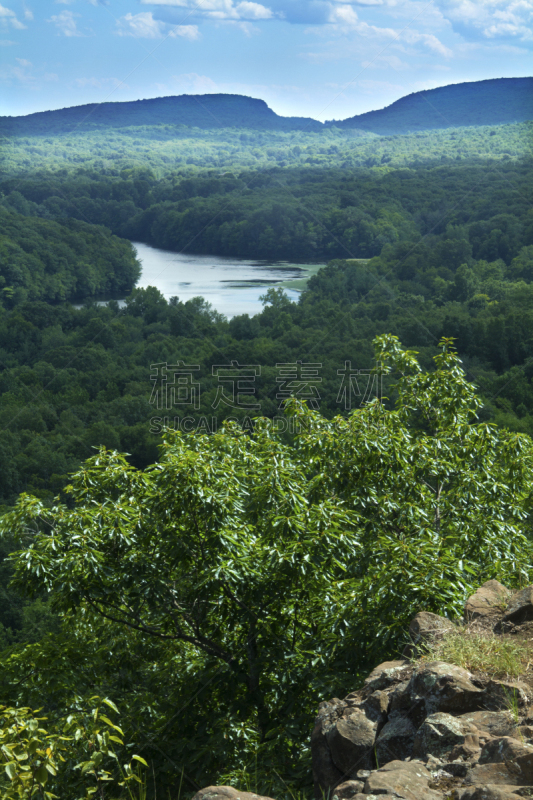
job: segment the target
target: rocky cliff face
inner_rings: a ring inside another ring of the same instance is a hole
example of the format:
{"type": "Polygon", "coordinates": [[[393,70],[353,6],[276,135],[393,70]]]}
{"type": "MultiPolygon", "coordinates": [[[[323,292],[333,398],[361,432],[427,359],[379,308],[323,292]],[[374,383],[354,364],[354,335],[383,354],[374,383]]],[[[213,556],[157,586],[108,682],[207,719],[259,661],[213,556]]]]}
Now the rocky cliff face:
{"type": "MultiPolygon", "coordinates": [[[[435,643],[457,635],[457,627],[448,620],[427,612],[421,612],[410,622],[410,640],[402,659],[378,665],[365,681],[365,686],[342,699],[334,698],[321,704],[312,736],[313,773],[316,799],[363,800],[398,798],[405,800],[516,800],[521,797],[533,797],[533,673],[528,662],[519,678],[495,677],[489,663],[474,671],[440,660],[431,660],[424,645],[435,643]]],[[[488,581],[468,601],[465,608],[465,626],[460,632],[478,642],[524,642],[524,653],[533,637],[533,585],[513,594],[496,581],[488,581]]],[[[195,800],[229,800],[234,798],[251,799],[228,787],[210,787],[197,794],[195,800]]]]}

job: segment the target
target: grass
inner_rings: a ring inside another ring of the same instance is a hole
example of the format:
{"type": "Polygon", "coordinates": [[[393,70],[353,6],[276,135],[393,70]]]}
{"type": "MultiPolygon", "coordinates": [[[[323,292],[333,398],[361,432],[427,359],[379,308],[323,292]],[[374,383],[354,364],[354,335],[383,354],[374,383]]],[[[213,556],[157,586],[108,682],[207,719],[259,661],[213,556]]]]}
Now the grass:
{"type": "Polygon", "coordinates": [[[516,678],[526,673],[531,653],[524,643],[492,634],[483,634],[474,632],[466,627],[457,626],[456,631],[448,633],[445,638],[427,644],[422,660],[437,660],[451,663],[466,669],[471,672],[483,672],[495,678],[516,678]]]}

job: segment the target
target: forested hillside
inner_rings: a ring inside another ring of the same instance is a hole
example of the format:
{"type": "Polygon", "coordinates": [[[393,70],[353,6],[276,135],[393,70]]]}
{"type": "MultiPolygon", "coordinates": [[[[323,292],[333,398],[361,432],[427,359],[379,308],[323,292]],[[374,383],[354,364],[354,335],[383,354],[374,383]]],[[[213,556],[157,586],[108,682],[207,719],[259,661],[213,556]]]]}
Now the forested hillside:
{"type": "Polygon", "coordinates": [[[533,78],[503,78],[450,85],[414,93],[401,98],[386,108],[361,114],[341,121],[325,123],[343,128],[354,128],[384,135],[414,132],[421,130],[466,126],[491,125],[529,120],[533,119],[533,78]]]}
{"type": "Polygon", "coordinates": [[[267,130],[320,130],[323,124],[310,118],[282,117],[271,110],[263,100],[238,95],[218,94],[206,95],[185,95],[174,97],[161,97],[130,102],[107,102],[80,106],[52,111],[39,112],[22,117],[0,117],[0,132],[5,135],[40,135],[63,134],[73,129],[82,132],[103,128],[108,129],[150,125],[166,125],[196,127],[204,129],[217,128],[237,128],[267,130]]]}
{"type": "Polygon", "coordinates": [[[127,241],[111,235],[108,229],[70,218],[62,220],[61,224],[51,220],[19,215],[0,206],[0,282],[3,304],[9,308],[21,302],[39,300],[50,302],[81,300],[100,294],[110,296],[131,291],[141,272],[132,247],[127,241]]]}
{"type": "Polygon", "coordinates": [[[285,800],[310,797],[309,732],[318,702],[351,689],[377,660],[397,656],[409,616],[420,607],[453,616],[461,612],[463,594],[492,576],[513,587],[530,581],[533,465],[533,166],[530,121],[517,124],[384,136],[329,127],[322,132],[181,128],[169,124],[4,138],[0,187],[0,492],[2,540],[0,630],[0,759],[0,792],[26,791],[30,779],[66,800],[99,796],[131,800],[137,776],[151,797],[185,798],[205,784],[228,783],[285,800]],[[165,298],[155,287],[133,288],[139,270],[129,239],[187,252],[327,263],[294,303],[278,287],[265,290],[263,313],[225,318],[201,299],[165,298]]]}
{"type": "MultiPolygon", "coordinates": [[[[35,113],[18,117],[0,117],[0,134],[8,136],[38,136],[63,135],[73,130],[79,133],[104,129],[108,131],[131,127],[168,125],[194,127],[206,130],[229,128],[269,131],[323,131],[324,125],[316,119],[278,116],[263,100],[238,95],[222,94],[205,94],[162,97],[126,102],[105,102],[35,113]]],[[[455,127],[506,124],[531,120],[533,116],[533,78],[503,78],[450,85],[415,93],[401,98],[386,108],[354,116],[344,120],[326,122],[326,126],[335,126],[345,129],[356,129],[382,135],[395,135],[425,130],[455,127]]]]}

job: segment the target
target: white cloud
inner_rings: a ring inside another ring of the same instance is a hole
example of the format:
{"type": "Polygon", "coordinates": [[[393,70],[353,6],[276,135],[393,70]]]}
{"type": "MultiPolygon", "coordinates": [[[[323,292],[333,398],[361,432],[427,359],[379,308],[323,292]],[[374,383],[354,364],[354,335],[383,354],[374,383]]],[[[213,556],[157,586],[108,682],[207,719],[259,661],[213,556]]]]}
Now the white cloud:
{"type": "Polygon", "coordinates": [[[236,3],[232,0],[202,0],[197,4],[192,0],[140,0],[143,5],[155,5],[159,7],[157,13],[159,19],[163,18],[164,11],[162,7],[169,9],[178,9],[189,10],[196,17],[220,21],[224,20],[239,21],[255,21],[272,19],[275,15],[272,9],[259,3],[246,0],[236,3]]]}
{"type": "Polygon", "coordinates": [[[31,21],[34,19],[34,15],[32,11],[26,8],[24,10],[24,18],[29,21],[31,21]]]}
{"type": "Polygon", "coordinates": [[[433,34],[422,33],[408,29],[407,29],[398,37],[400,41],[405,41],[409,44],[421,43],[430,50],[446,57],[451,57],[454,53],[448,48],[433,34]]]}
{"type": "Polygon", "coordinates": [[[16,15],[12,10],[0,5],[0,24],[4,29],[10,26],[15,29],[19,30],[24,29],[27,27],[23,23],[19,21],[16,15]]]}
{"type": "Polygon", "coordinates": [[[164,34],[165,23],[153,18],[152,12],[143,12],[135,15],[128,13],[117,21],[117,34],[121,36],[132,36],[142,38],[161,38],[164,34]]]}
{"type": "Polygon", "coordinates": [[[338,32],[343,33],[354,32],[366,38],[377,38],[399,43],[404,42],[408,44],[419,44],[440,55],[448,57],[452,55],[452,51],[448,48],[434,35],[417,31],[407,27],[398,31],[392,28],[381,28],[361,20],[352,5],[344,3],[332,6],[328,22],[338,32]]]}
{"type": "Polygon", "coordinates": [[[75,18],[81,16],[70,11],[64,10],[60,14],[52,16],[49,21],[54,23],[58,29],[60,33],[67,37],[72,37],[83,36],[78,30],[75,18]]]}
{"type": "Polygon", "coordinates": [[[17,42],[10,40],[0,40],[0,46],[6,47],[9,46],[15,45],[18,43],[17,42]]]}
{"type": "Polygon", "coordinates": [[[160,38],[164,36],[185,38],[191,41],[198,39],[200,35],[197,25],[177,25],[169,26],[164,22],[160,20],[154,19],[152,12],[142,12],[135,15],[128,13],[117,21],[117,29],[116,33],[121,36],[131,36],[139,38],[149,38],[151,39],[160,38]]]}
{"type": "Polygon", "coordinates": [[[240,2],[235,8],[235,10],[241,19],[255,20],[270,19],[273,17],[273,12],[269,8],[254,2],[240,2]]]}
{"type": "Polygon", "coordinates": [[[533,38],[533,0],[436,0],[436,3],[444,18],[450,21],[456,31],[467,39],[479,40],[481,38],[489,39],[500,38],[527,40],[533,38]]]}
{"type": "Polygon", "coordinates": [[[88,78],[78,78],[74,80],[74,84],[79,88],[92,87],[100,89],[105,88],[118,88],[120,85],[122,89],[127,87],[118,79],[113,77],[109,78],[102,78],[98,79],[94,77],[88,78]]]}
{"type": "Polygon", "coordinates": [[[58,4],[70,5],[75,3],[77,1],[75,0],[54,0],[55,3],[58,4]]]}
{"type": "Polygon", "coordinates": [[[201,35],[197,25],[179,25],[172,28],[169,34],[170,37],[180,37],[185,38],[192,41],[199,39],[201,35]]]}
{"type": "Polygon", "coordinates": [[[17,65],[5,65],[0,68],[0,83],[10,86],[18,85],[22,84],[30,89],[39,89],[43,82],[53,82],[58,80],[58,75],[54,73],[36,73],[32,64],[28,60],[16,58],[17,65]]]}

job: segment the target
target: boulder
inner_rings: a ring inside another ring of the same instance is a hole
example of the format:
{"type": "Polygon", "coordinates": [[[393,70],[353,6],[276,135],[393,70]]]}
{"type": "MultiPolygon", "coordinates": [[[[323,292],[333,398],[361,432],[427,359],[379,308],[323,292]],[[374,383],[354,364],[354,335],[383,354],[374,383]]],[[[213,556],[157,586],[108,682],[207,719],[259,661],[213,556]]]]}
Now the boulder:
{"type": "Polygon", "coordinates": [[[491,740],[484,745],[479,760],[479,764],[505,764],[515,772],[520,783],[529,785],[533,784],[533,746],[522,742],[511,737],[499,737],[501,738],[491,740]]]}
{"type": "Polygon", "coordinates": [[[407,713],[412,706],[412,702],[408,691],[409,681],[403,681],[395,686],[389,692],[389,705],[388,712],[391,713],[399,711],[407,713]]]}
{"type": "Polygon", "coordinates": [[[373,753],[373,748],[378,726],[376,721],[368,718],[362,709],[356,709],[349,717],[340,719],[327,730],[326,739],[333,763],[342,774],[343,778],[356,778],[358,769],[370,769],[374,766],[373,753]]]}
{"type": "Polygon", "coordinates": [[[465,621],[471,621],[481,617],[494,616],[502,615],[510,595],[510,590],[496,580],[489,580],[480,587],[474,593],[467,601],[465,607],[465,621]]]}
{"type": "Polygon", "coordinates": [[[512,595],[503,615],[503,622],[510,622],[515,624],[519,624],[528,621],[533,620],[533,586],[529,586],[512,595]]]}
{"type": "Polygon", "coordinates": [[[412,722],[409,718],[399,714],[393,715],[381,730],[375,742],[375,751],[377,763],[380,765],[395,759],[398,760],[404,760],[412,755],[416,732],[416,729],[412,722]]]}
{"type": "Polygon", "coordinates": [[[409,662],[404,659],[394,661],[384,662],[376,667],[365,680],[365,686],[374,690],[381,690],[401,681],[404,674],[405,670],[409,668],[409,662]]]}
{"type": "Polygon", "coordinates": [[[354,796],[363,792],[364,786],[364,782],[359,780],[350,780],[339,785],[333,790],[332,795],[333,798],[338,798],[338,800],[353,800],[354,796]]]}
{"type": "Polygon", "coordinates": [[[516,722],[514,716],[508,711],[490,711],[482,710],[460,715],[457,719],[465,723],[473,725],[477,728],[479,732],[484,732],[492,737],[508,736],[512,734],[516,726],[516,722]]]}
{"type": "Polygon", "coordinates": [[[343,773],[337,768],[333,762],[326,737],[327,730],[335,723],[338,718],[335,707],[326,703],[321,703],[318,717],[311,735],[312,769],[316,797],[320,798],[332,788],[341,783],[343,778],[343,773]]]}
{"type": "Polygon", "coordinates": [[[443,638],[447,633],[455,629],[455,625],[448,619],[439,615],[429,612],[422,612],[416,614],[409,625],[409,633],[412,643],[416,645],[425,641],[430,641],[443,638]]]}
{"type": "Polygon", "coordinates": [[[461,717],[455,717],[445,712],[438,712],[427,717],[418,730],[414,740],[413,753],[415,757],[427,759],[430,755],[437,759],[442,759],[456,745],[464,744],[466,737],[472,733],[472,723],[463,721],[461,717]]]}
{"type": "Polygon", "coordinates": [[[229,786],[221,785],[223,786],[210,786],[200,790],[194,796],[191,800],[270,800],[272,799],[245,791],[241,791],[229,786]]]}
{"type": "Polygon", "coordinates": [[[514,786],[496,785],[489,785],[481,787],[469,787],[461,791],[457,796],[457,800],[522,800],[521,795],[516,794],[513,790],[518,788],[514,786]]]}
{"type": "Polygon", "coordinates": [[[402,654],[405,658],[412,658],[417,656],[424,648],[425,643],[441,639],[449,632],[454,630],[455,626],[451,621],[446,618],[430,612],[418,612],[412,620],[409,627],[409,642],[405,647],[402,654]]]}
{"type": "Polygon", "coordinates": [[[420,666],[414,673],[406,690],[412,702],[419,704],[419,712],[423,711],[423,717],[428,716],[437,712],[456,713],[478,710],[483,707],[483,691],[472,682],[472,674],[460,667],[442,662],[431,662],[420,666]]]}
{"type": "Polygon", "coordinates": [[[531,688],[526,684],[519,681],[511,682],[491,680],[484,689],[483,694],[483,707],[492,711],[509,710],[510,706],[525,707],[529,702],[531,698],[531,688]]]}
{"type": "Polygon", "coordinates": [[[480,764],[479,763],[468,771],[465,779],[465,783],[476,786],[497,785],[507,785],[522,786],[518,771],[512,764],[498,763],[488,763],[480,764]]]}
{"type": "Polygon", "coordinates": [[[442,800],[442,794],[429,788],[429,783],[431,779],[431,773],[419,762],[407,762],[395,760],[375,771],[366,779],[364,791],[365,795],[387,795],[404,800],[442,800]]]}
{"type": "Polygon", "coordinates": [[[389,703],[389,694],[384,691],[378,690],[370,695],[360,706],[364,711],[367,717],[380,723],[385,721],[389,703]]]}

